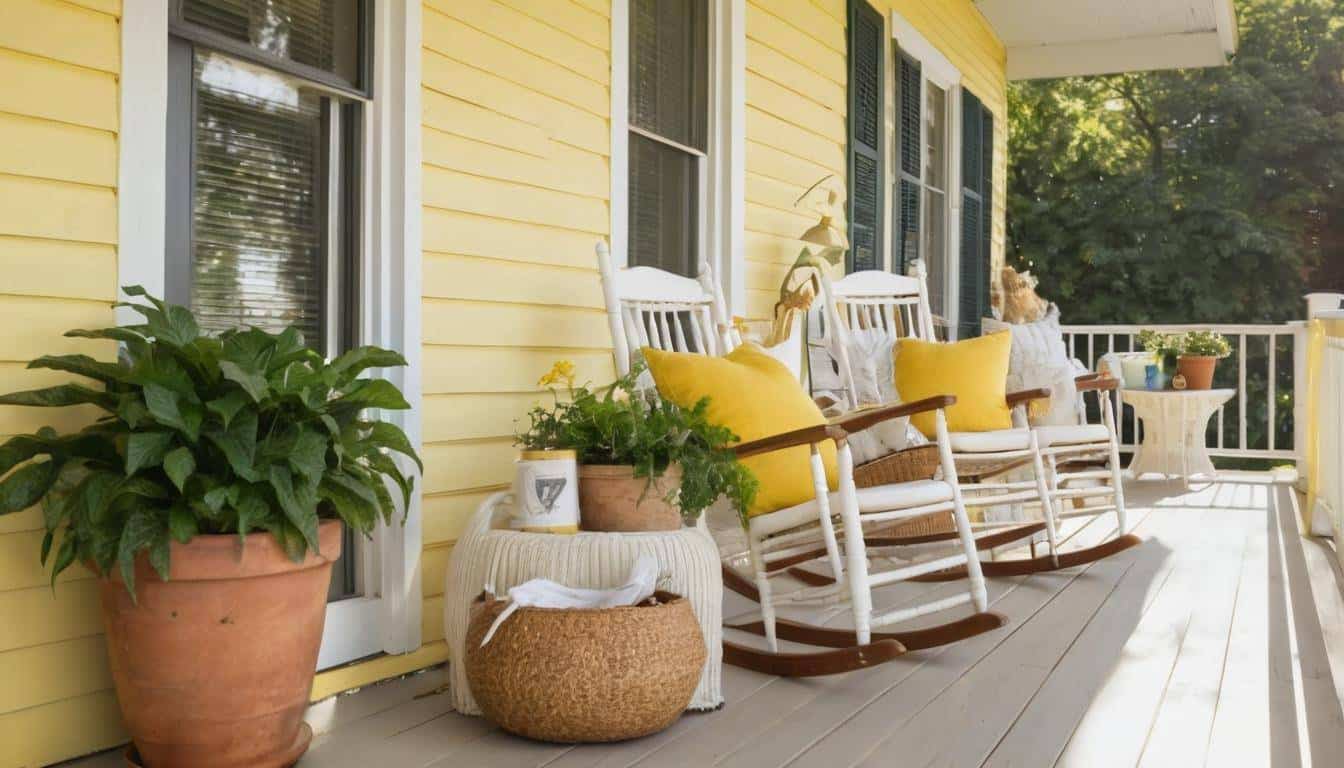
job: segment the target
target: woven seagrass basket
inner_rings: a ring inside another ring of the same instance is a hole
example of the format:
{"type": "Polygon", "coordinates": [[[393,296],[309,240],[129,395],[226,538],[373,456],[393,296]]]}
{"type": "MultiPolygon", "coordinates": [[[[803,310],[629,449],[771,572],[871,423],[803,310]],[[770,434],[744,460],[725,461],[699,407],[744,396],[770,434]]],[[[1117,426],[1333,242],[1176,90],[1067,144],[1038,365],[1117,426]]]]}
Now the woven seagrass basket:
{"type": "MultiPolygon", "coordinates": [[[[864,488],[890,484],[932,479],[940,466],[940,456],[937,444],[927,444],[902,450],[854,467],[854,479],[857,487],[864,488]]],[[[955,531],[953,514],[949,511],[936,513],[898,522],[881,530],[880,535],[899,537],[945,533],[955,531]]]]}
{"type": "Polygon", "coordinates": [[[467,634],[466,672],[471,689],[485,716],[508,732],[536,740],[563,743],[606,742],[637,738],[661,731],[675,722],[687,707],[699,681],[706,654],[702,633],[689,602],[679,596],[657,591],[652,601],[637,606],[602,609],[572,609],[520,608],[499,627],[489,644],[481,648],[481,640],[506,603],[484,594],[475,603],[467,634]]]}

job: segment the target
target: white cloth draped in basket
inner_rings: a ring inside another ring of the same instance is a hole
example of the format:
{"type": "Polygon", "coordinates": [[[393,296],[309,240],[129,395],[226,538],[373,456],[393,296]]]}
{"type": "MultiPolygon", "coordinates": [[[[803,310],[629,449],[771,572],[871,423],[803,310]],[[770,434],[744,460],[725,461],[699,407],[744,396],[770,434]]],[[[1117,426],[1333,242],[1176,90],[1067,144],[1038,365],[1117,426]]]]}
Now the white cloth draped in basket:
{"type": "Polygon", "coordinates": [[[491,625],[480,643],[482,647],[488,644],[499,627],[520,607],[533,607],[557,609],[595,609],[621,607],[636,605],[654,594],[658,573],[657,561],[647,555],[640,555],[632,566],[625,582],[618,587],[609,589],[594,589],[573,587],[545,578],[532,579],[508,590],[507,597],[508,604],[491,625]]]}
{"type": "Polygon", "coordinates": [[[578,588],[601,589],[623,585],[633,564],[643,555],[657,563],[657,588],[685,597],[692,606],[706,643],[707,658],[701,679],[688,708],[699,711],[716,709],[723,704],[721,681],[722,647],[722,581],[719,549],[703,526],[672,531],[643,533],[580,533],[572,535],[534,534],[505,530],[511,512],[508,493],[497,493],[484,501],[453,548],[444,587],[444,632],[450,655],[450,692],[455,710],[467,715],[482,714],[473,697],[465,674],[466,636],[472,602],[485,590],[497,595],[532,579],[543,578],[578,588]]]}

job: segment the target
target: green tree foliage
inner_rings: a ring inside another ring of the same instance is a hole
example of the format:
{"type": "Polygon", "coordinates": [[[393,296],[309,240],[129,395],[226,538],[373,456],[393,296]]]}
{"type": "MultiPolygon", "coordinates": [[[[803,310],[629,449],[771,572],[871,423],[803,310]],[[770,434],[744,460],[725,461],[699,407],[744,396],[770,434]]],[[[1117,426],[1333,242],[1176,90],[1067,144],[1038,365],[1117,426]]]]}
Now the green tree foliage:
{"type": "Polygon", "coordinates": [[[1017,83],[1010,88],[1009,263],[1040,277],[1042,294],[1056,300],[1070,323],[1263,322],[1301,318],[1301,296],[1308,288],[1344,290],[1344,32],[1344,0],[1238,0],[1241,44],[1234,60],[1225,67],[1017,83]]]}

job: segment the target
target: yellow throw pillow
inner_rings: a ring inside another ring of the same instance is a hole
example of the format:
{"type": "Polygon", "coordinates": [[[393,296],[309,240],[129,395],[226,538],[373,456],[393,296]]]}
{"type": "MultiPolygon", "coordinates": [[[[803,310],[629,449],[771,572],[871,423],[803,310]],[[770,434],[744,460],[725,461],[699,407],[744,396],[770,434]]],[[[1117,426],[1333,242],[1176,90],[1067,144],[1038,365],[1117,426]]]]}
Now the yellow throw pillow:
{"type": "MultiPolygon", "coordinates": [[[[709,397],[708,419],[733,431],[743,443],[826,422],[824,416],[787,367],[754,345],[745,345],[723,357],[661,351],[645,347],[642,351],[661,396],[682,407],[693,407],[701,398],[709,397]]],[[[749,516],[761,515],[814,499],[809,447],[800,446],[745,458],[742,463],[755,474],[761,485],[749,516]]],[[[821,446],[831,490],[836,488],[835,455],[834,444],[828,441],[821,446]]]]}
{"type": "MultiPolygon", "coordinates": [[[[1011,410],[1006,403],[1006,384],[1012,340],[1011,333],[1006,331],[953,343],[926,342],[914,339],[901,339],[894,361],[896,388],[903,402],[912,402],[937,395],[950,394],[958,399],[946,412],[949,432],[978,432],[1007,429],[1012,426],[1011,410]]],[[[926,412],[912,416],[912,423],[928,437],[934,437],[936,432],[934,412],[926,412]]]]}

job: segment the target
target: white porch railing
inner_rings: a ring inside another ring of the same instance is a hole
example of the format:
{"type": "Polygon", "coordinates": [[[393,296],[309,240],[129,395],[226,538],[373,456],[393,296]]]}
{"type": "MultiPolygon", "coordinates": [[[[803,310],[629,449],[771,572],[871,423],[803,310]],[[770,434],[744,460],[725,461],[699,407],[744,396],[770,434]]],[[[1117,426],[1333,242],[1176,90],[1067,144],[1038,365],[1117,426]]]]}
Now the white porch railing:
{"type": "Polygon", "coordinates": [[[1325,338],[1319,365],[1316,422],[1316,480],[1314,484],[1314,500],[1315,508],[1312,512],[1312,533],[1324,534],[1341,532],[1340,515],[1344,513],[1344,338],[1325,338]]]}
{"type": "MultiPolygon", "coordinates": [[[[1214,387],[1237,389],[1237,395],[1217,413],[1206,439],[1211,456],[1248,459],[1298,460],[1305,442],[1306,372],[1306,325],[1303,321],[1272,325],[1192,324],[1186,325],[1063,325],[1068,352],[1094,371],[1100,358],[1107,353],[1137,351],[1136,335],[1145,328],[1167,333],[1201,330],[1217,331],[1227,337],[1233,348],[1233,355],[1220,363],[1214,387]]],[[[1123,407],[1123,391],[1118,398],[1122,408],[1118,422],[1122,451],[1133,451],[1141,440],[1140,426],[1132,408],[1123,407]]]]}

